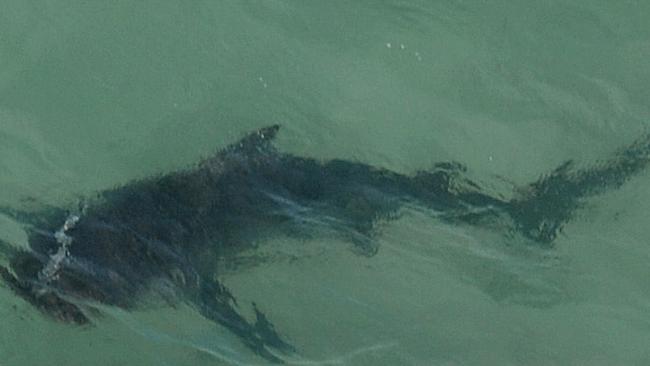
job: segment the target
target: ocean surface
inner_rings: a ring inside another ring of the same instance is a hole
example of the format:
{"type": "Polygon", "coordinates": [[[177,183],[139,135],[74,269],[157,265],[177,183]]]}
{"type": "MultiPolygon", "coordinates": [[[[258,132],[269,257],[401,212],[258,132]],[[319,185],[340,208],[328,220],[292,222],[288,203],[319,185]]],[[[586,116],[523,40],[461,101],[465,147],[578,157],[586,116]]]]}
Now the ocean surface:
{"type": "MultiPolygon", "coordinates": [[[[570,159],[586,167],[648,132],[650,120],[650,2],[630,0],[518,1],[426,0],[106,1],[3,0],[0,6],[0,206],[24,207],[38,203],[67,207],[100,190],[191,165],[254,129],[276,123],[283,125],[276,142],[279,150],[321,159],[339,158],[367,163],[408,174],[446,160],[465,163],[473,179],[506,196],[570,159]]],[[[548,250],[495,230],[445,224],[418,208],[404,208],[396,221],[381,223],[376,256],[358,256],[344,240],[321,238],[312,240],[272,239],[259,249],[292,257],[225,272],[221,279],[249,315],[253,300],[298,351],[288,363],[307,365],[650,365],[650,224],[650,173],[643,173],[620,188],[588,200],[548,250]]],[[[144,308],[131,312],[105,307],[96,324],[86,327],[71,326],[48,319],[2,285],[0,289],[0,366],[55,365],[212,365],[265,364],[228,331],[204,319],[190,306],[144,308]]],[[[0,238],[17,246],[27,245],[22,224],[0,214],[0,238]]]]}

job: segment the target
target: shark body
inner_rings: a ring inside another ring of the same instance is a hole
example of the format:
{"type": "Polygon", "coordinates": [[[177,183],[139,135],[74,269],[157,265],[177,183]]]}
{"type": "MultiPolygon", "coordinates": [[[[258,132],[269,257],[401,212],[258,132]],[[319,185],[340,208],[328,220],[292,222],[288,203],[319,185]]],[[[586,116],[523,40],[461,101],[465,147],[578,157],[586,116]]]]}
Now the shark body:
{"type": "Polygon", "coordinates": [[[29,250],[23,250],[2,242],[0,248],[8,259],[8,268],[0,265],[0,277],[11,290],[44,313],[62,321],[79,324],[90,323],[93,302],[132,310],[138,307],[144,294],[155,294],[165,301],[173,302],[181,299],[190,303],[205,317],[233,332],[250,349],[268,361],[282,362],[283,356],[297,351],[273,326],[261,310],[254,306],[255,320],[249,320],[239,313],[235,297],[219,281],[219,261],[252,246],[258,239],[280,235],[300,235],[316,231],[349,239],[358,254],[372,256],[378,249],[373,239],[377,221],[394,219],[405,203],[420,205],[437,213],[436,217],[451,223],[487,226],[495,220],[507,220],[513,232],[548,247],[587,197],[618,187],[647,166],[650,140],[645,137],[618,151],[610,158],[588,169],[578,169],[568,162],[524,188],[513,198],[498,197],[484,192],[479,185],[464,176],[465,167],[456,163],[442,163],[429,170],[407,175],[357,162],[341,160],[322,161],[279,152],[271,143],[280,126],[273,125],[254,132],[193,167],[132,182],[101,192],[77,212],[54,208],[31,212],[4,207],[2,212],[24,223],[28,234],[29,250]]]}

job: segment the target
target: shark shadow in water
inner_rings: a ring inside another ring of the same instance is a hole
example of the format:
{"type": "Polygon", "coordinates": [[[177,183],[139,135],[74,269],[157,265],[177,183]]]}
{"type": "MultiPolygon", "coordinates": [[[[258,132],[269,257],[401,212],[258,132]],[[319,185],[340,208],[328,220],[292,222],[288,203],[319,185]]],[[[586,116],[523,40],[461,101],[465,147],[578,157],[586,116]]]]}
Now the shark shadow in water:
{"type": "Polygon", "coordinates": [[[48,206],[36,212],[5,207],[0,211],[24,224],[28,234],[28,250],[0,242],[0,250],[9,262],[9,269],[0,265],[0,278],[16,294],[46,314],[62,321],[80,324],[88,323],[97,303],[130,310],[142,304],[142,298],[156,293],[165,302],[185,301],[191,304],[205,317],[230,330],[250,349],[268,361],[282,362],[283,356],[297,351],[279,334],[264,314],[254,305],[256,320],[248,320],[239,311],[235,298],[219,281],[219,264],[241,251],[252,247],[256,241],[276,235],[301,235],[319,233],[349,239],[359,254],[371,256],[378,250],[374,238],[376,221],[394,218],[403,204],[417,204],[431,210],[438,218],[450,223],[476,225],[509,224],[510,230],[549,248],[560,231],[587,197],[621,185],[649,164],[650,139],[645,137],[617,152],[610,158],[586,169],[578,169],[568,162],[520,190],[513,199],[489,195],[476,183],[466,178],[463,166],[457,163],[442,163],[429,170],[406,175],[356,162],[341,160],[322,161],[279,152],[270,143],[280,128],[276,125],[258,130],[193,167],[136,181],[97,193],[77,213],[48,206]]]}

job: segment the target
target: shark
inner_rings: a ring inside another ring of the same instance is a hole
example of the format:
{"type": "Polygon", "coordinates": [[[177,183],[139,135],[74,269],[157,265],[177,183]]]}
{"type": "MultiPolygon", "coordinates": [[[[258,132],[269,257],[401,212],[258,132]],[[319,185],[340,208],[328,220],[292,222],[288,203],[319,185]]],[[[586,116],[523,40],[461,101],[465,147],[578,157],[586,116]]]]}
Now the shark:
{"type": "Polygon", "coordinates": [[[325,160],[298,156],[280,151],[272,143],[281,126],[271,125],[257,130],[189,167],[132,181],[99,192],[76,207],[43,206],[33,210],[4,206],[0,208],[1,213],[21,223],[26,231],[28,245],[21,247],[0,240],[0,249],[5,265],[0,265],[0,277],[5,287],[47,316],[70,324],[90,324],[100,305],[130,310],[144,306],[146,297],[154,296],[171,305],[179,301],[191,304],[202,316],[233,333],[247,348],[266,361],[283,364],[286,357],[299,352],[275,327],[262,310],[253,303],[254,317],[243,315],[235,297],[220,279],[222,264],[243,251],[254,249],[257,242],[271,237],[321,235],[334,236],[348,241],[356,254],[371,257],[380,249],[375,238],[379,234],[378,223],[395,219],[405,205],[417,205],[431,212],[433,218],[452,224],[494,227],[525,238],[525,242],[551,249],[557,237],[589,198],[620,186],[645,169],[649,163],[650,137],[644,136],[589,167],[581,167],[570,160],[506,197],[491,193],[469,177],[466,166],[456,162],[439,163],[428,169],[406,174],[356,161],[339,159],[325,160]]]}

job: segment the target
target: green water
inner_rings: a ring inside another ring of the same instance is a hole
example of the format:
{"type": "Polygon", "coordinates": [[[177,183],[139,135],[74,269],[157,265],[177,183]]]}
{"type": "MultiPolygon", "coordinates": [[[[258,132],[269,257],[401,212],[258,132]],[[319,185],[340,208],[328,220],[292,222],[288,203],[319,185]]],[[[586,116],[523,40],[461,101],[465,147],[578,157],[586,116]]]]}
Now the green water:
{"type": "MultiPolygon", "coordinates": [[[[499,192],[532,181],[570,157],[587,165],[647,131],[650,113],[650,3],[643,1],[414,1],[386,0],[330,1],[49,1],[4,0],[0,5],[0,204],[21,206],[33,200],[59,205],[136,178],[176,169],[196,161],[251,130],[275,122],[283,125],[277,146],[284,151],[314,157],[356,160],[407,173],[447,160],[462,161],[476,177],[499,192]]],[[[650,207],[649,174],[643,174],[617,191],[593,199],[567,227],[552,250],[522,249],[499,233],[445,225],[416,209],[406,210],[399,220],[382,225],[379,254],[370,258],[355,256],[348,243],[323,240],[269,242],[262,250],[296,255],[297,261],[282,260],[225,274],[223,279],[243,306],[254,300],[299,351],[294,363],[374,365],[650,365],[650,276],[647,212],[650,207]]],[[[204,320],[189,307],[143,309],[132,313],[107,308],[96,326],[81,329],[53,322],[0,286],[0,365],[205,365],[261,363],[228,332],[204,320]]],[[[25,246],[25,236],[18,223],[0,215],[0,238],[25,246]]]]}

